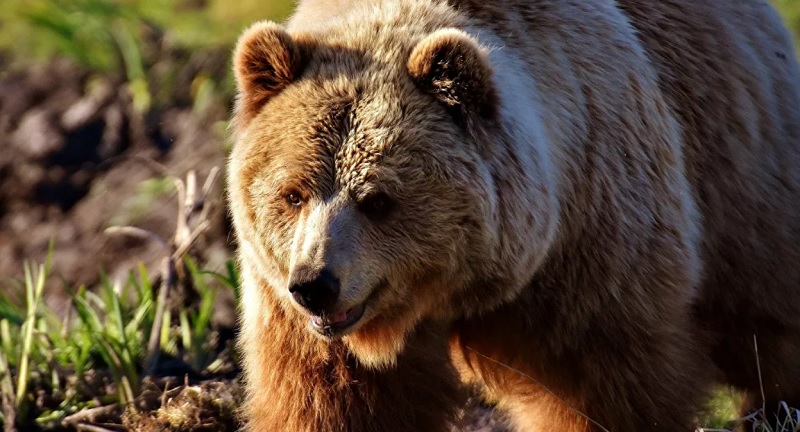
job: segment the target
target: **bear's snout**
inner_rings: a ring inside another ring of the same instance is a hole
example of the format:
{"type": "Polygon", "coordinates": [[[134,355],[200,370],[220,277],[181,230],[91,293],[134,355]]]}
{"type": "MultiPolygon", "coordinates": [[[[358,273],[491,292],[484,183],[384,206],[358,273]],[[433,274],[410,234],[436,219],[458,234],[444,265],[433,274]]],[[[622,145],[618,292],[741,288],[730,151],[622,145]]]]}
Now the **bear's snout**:
{"type": "Polygon", "coordinates": [[[295,302],[307,310],[313,315],[318,316],[326,316],[330,314],[337,302],[340,291],[340,281],[327,269],[322,269],[316,277],[306,281],[300,281],[291,285],[289,290],[295,302]]]}

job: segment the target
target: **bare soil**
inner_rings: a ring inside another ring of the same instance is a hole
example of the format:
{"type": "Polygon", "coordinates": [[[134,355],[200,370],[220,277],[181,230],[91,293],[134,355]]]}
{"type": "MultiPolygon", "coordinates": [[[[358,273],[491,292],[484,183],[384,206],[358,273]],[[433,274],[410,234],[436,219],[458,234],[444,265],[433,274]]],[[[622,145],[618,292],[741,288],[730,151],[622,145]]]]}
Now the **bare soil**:
{"type": "MultiPolygon", "coordinates": [[[[51,238],[55,242],[54,259],[58,277],[69,286],[95,283],[101,268],[111,275],[127,271],[135,260],[158,255],[157,245],[102,235],[104,229],[114,224],[134,224],[168,237],[174,228],[175,203],[170,194],[147,196],[142,190],[143,181],[165,175],[154,168],[157,162],[165,172],[180,176],[190,169],[207,174],[212,167],[224,165],[223,137],[213,131],[212,124],[227,117],[227,105],[214,106],[203,113],[193,112],[190,102],[176,95],[171,102],[144,114],[134,110],[129,94],[120,80],[91,74],[63,58],[47,64],[6,73],[0,80],[0,231],[0,278],[19,275],[23,259],[39,263],[45,259],[51,238]]],[[[223,206],[219,205],[213,229],[204,248],[208,258],[212,254],[227,256],[228,246],[223,206]]],[[[192,76],[186,76],[187,86],[191,84],[192,76]]]]}

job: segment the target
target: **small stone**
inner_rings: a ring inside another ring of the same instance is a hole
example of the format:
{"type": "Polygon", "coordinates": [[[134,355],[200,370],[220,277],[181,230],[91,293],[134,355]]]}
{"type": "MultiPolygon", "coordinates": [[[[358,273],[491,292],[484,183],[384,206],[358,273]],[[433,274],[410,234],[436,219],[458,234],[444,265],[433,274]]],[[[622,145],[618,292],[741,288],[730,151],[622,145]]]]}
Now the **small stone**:
{"type": "Polygon", "coordinates": [[[12,136],[12,142],[19,151],[31,158],[40,159],[61,149],[64,145],[64,141],[63,134],[46,111],[36,109],[32,109],[23,116],[19,126],[14,132],[12,136]]]}

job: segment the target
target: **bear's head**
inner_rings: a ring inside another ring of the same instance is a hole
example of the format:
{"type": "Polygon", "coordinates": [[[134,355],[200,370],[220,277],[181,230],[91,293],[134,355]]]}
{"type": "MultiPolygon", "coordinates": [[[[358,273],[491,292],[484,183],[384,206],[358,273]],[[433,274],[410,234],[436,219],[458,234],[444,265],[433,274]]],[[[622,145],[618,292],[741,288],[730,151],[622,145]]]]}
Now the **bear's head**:
{"type": "Polygon", "coordinates": [[[240,39],[233,60],[239,95],[233,125],[236,141],[229,168],[232,210],[243,259],[264,283],[263,293],[311,332],[329,339],[341,338],[361,362],[375,366],[391,364],[402,349],[407,335],[422,319],[448,317],[459,313],[457,297],[469,286],[478,283],[490,261],[498,230],[493,221],[497,199],[486,153],[494,151],[483,144],[497,128],[498,102],[485,49],[466,33],[453,29],[435,29],[401,38],[375,31],[373,38],[341,36],[341,40],[367,41],[371,43],[347,43],[335,40],[337,36],[290,33],[274,23],[256,23],[240,39]]]}

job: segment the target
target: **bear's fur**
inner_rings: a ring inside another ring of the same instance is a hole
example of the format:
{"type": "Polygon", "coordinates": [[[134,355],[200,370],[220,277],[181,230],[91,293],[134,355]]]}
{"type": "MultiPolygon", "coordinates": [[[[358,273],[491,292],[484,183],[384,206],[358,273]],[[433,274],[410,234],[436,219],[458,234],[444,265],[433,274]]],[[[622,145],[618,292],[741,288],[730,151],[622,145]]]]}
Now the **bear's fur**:
{"type": "Polygon", "coordinates": [[[236,143],[229,163],[230,202],[239,245],[243,288],[241,345],[249,394],[246,410],[251,431],[443,431],[458,426],[464,386],[473,385],[508,415],[518,431],[689,431],[714,381],[746,390],[752,403],[761,403],[754,342],[756,338],[767,407],[781,400],[800,405],[800,169],[800,74],[790,39],[774,10],[762,0],[305,0],[286,26],[260,22],[244,32],[233,58],[239,92],[233,122],[236,143]],[[315,319],[293,299],[290,289],[325,269],[341,283],[335,305],[315,319]],[[349,328],[316,331],[312,321],[351,322],[349,328]]]}

